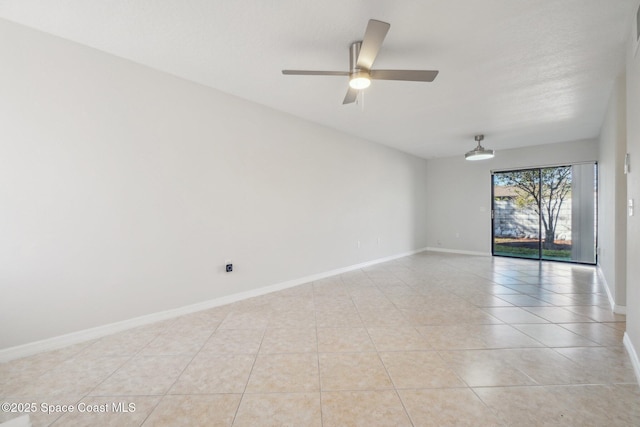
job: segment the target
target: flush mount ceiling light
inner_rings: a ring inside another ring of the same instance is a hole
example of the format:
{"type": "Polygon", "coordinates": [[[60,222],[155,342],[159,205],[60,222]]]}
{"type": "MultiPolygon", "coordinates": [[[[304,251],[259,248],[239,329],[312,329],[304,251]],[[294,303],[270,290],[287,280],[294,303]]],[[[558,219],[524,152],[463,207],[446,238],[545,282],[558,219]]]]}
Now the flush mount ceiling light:
{"type": "Polygon", "coordinates": [[[476,135],[475,140],[477,143],[477,147],[473,150],[470,151],[465,154],[465,159],[470,161],[483,160],[493,158],[495,154],[493,149],[486,149],[481,146],[481,142],[484,138],[484,135],[476,135]]]}

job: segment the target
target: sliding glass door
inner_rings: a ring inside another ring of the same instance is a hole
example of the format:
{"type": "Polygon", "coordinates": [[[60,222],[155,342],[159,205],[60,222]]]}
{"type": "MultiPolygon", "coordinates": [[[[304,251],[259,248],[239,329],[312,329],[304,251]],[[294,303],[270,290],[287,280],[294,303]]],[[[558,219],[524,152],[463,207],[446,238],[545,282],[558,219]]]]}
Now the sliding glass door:
{"type": "Polygon", "coordinates": [[[596,233],[597,167],[595,163],[494,172],[492,176],[492,212],[493,254],[499,256],[552,260],[594,264],[596,260],[596,233]]]}

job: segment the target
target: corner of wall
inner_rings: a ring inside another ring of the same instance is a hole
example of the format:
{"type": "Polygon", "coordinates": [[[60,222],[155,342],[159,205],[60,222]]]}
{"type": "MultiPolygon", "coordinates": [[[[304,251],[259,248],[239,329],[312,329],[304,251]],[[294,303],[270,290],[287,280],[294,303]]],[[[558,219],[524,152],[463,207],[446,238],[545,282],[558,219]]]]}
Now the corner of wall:
{"type": "Polygon", "coordinates": [[[638,384],[640,384],[640,359],[638,358],[638,354],[633,344],[629,335],[625,332],[623,340],[624,346],[627,351],[631,361],[638,384]]]}
{"type": "Polygon", "coordinates": [[[608,283],[599,263],[597,263],[596,270],[598,275],[604,286],[611,308],[612,312],[618,314],[626,314],[626,306],[616,304],[615,299],[614,293],[612,293],[611,288],[608,283]]]}

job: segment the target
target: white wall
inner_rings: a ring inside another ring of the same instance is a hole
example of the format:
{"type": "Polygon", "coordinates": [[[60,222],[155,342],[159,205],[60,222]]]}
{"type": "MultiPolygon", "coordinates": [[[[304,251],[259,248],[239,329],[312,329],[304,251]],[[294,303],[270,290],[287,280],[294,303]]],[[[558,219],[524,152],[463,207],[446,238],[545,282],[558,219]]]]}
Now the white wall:
{"type": "Polygon", "coordinates": [[[333,131],[296,118],[6,21],[0,21],[0,284],[0,349],[262,287],[421,248],[426,245],[426,161],[391,149],[333,131]],[[224,260],[232,259],[236,271],[224,274],[224,260]]]}
{"type": "Polygon", "coordinates": [[[598,244],[600,251],[598,258],[598,263],[605,278],[614,307],[618,311],[626,305],[626,177],[624,173],[624,156],[626,152],[626,78],[624,72],[616,81],[614,85],[599,139],[599,171],[598,183],[599,187],[598,206],[599,219],[598,224],[598,244]]]}
{"type": "MultiPolygon", "coordinates": [[[[627,218],[627,334],[628,346],[634,354],[636,374],[640,382],[640,363],[638,359],[638,353],[640,349],[640,217],[640,98],[640,51],[636,53],[635,35],[630,35],[626,72],[627,79],[626,83],[627,89],[626,95],[627,103],[627,149],[631,159],[631,170],[627,177],[627,197],[634,200],[635,206],[635,215],[627,218]]],[[[634,10],[634,20],[637,7],[634,10]]]]}
{"type": "MultiPolygon", "coordinates": [[[[429,199],[427,210],[427,246],[436,249],[491,254],[491,170],[575,163],[586,161],[595,161],[598,157],[598,145],[596,139],[572,142],[548,144],[524,148],[498,151],[492,160],[472,162],[464,160],[464,149],[455,157],[428,160],[427,184],[429,199]]],[[[491,149],[490,134],[483,146],[491,149]]]]}

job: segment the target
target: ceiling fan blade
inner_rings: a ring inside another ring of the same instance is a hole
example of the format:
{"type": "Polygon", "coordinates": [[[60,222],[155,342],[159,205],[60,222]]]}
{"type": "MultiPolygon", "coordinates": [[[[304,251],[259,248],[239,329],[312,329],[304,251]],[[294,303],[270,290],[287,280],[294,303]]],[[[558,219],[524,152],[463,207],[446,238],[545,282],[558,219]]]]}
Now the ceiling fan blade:
{"type": "Polygon", "coordinates": [[[313,75],[336,76],[349,76],[349,72],[335,71],[323,71],[301,70],[282,70],[282,74],[287,75],[313,75]]]}
{"type": "Polygon", "coordinates": [[[370,19],[365,32],[357,62],[357,67],[370,70],[375,60],[384,39],[391,25],[381,21],[370,19]]]}
{"type": "Polygon", "coordinates": [[[345,104],[349,104],[355,102],[359,91],[350,87],[349,88],[343,101],[343,105],[345,104]]]}
{"type": "Polygon", "coordinates": [[[384,80],[396,80],[413,81],[432,82],[440,72],[435,70],[371,70],[370,73],[371,79],[384,80]]]}

